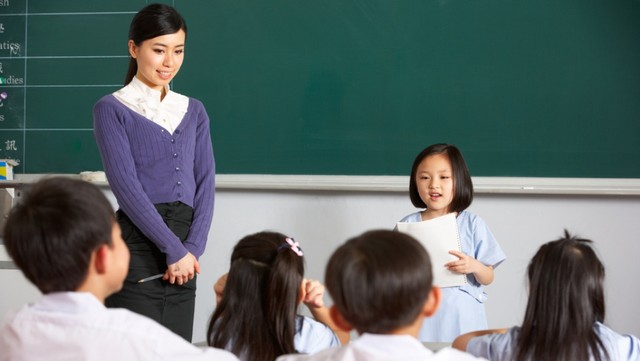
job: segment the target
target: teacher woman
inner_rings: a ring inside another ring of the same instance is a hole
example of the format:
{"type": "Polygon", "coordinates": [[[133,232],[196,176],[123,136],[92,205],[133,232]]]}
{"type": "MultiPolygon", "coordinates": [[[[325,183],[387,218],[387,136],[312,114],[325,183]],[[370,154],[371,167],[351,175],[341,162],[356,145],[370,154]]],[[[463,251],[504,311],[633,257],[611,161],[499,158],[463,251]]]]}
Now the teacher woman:
{"type": "Polygon", "coordinates": [[[108,307],[123,307],[152,318],[191,342],[195,304],[196,276],[200,271],[198,259],[204,252],[212,220],[214,201],[214,161],[208,116],[202,102],[174,92],[168,86],[180,69],[184,58],[187,27],[183,18],[174,8],[161,4],[151,4],[139,11],[132,20],[129,31],[128,49],[131,57],[128,71],[123,88],[100,99],[93,108],[94,132],[108,181],[118,203],[117,219],[131,254],[130,267],[123,289],[105,301],[108,307]],[[160,278],[139,282],[144,279],[162,273],[160,278]]]}

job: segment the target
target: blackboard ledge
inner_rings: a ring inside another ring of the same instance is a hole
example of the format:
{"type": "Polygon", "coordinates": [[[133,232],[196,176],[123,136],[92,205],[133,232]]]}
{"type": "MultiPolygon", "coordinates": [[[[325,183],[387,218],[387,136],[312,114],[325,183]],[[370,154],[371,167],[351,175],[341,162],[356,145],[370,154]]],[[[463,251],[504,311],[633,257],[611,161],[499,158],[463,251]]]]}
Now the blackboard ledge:
{"type": "MultiPolygon", "coordinates": [[[[283,175],[261,174],[217,174],[216,179],[216,188],[222,190],[299,190],[322,191],[377,192],[408,192],[408,176],[357,176],[335,175],[283,175]]],[[[548,178],[526,177],[473,177],[475,194],[537,194],[617,196],[640,196],[640,179],[622,178],[548,178]]],[[[20,188],[52,174],[16,174],[14,180],[0,180],[0,188],[20,188]]],[[[94,182],[97,186],[108,187],[108,182],[94,182]]],[[[59,174],[62,176],[79,177],[79,175],[65,174],[59,174]]]]}
{"type": "MultiPolygon", "coordinates": [[[[310,190],[382,192],[408,192],[408,176],[352,176],[330,175],[270,175],[222,174],[216,176],[216,189],[289,190],[310,190]]],[[[547,194],[570,195],[640,195],[640,179],[571,178],[498,177],[473,177],[474,189],[476,194],[547,194]]]]}

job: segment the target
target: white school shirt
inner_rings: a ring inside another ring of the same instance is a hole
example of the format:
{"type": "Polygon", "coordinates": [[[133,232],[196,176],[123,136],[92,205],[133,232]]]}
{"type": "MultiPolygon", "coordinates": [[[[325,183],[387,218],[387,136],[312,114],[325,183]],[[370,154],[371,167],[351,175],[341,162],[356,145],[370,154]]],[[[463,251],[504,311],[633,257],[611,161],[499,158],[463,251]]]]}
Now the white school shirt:
{"type": "Polygon", "coordinates": [[[440,350],[436,353],[428,349],[414,337],[407,335],[388,335],[370,334],[364,333],[356,340],[343,347],[328,349],[312,355],[288,355],[280,356],[276,361],[358,361],[362,360],[371,361],[406,361],[427,360],[440,361],[457,360],[461,361],[482,360],[471,355],[448,347],[440,350]]]}
{"type": "Polygon", "coordinates": [[[166,93],[165,97],[161,101],[161,92],[149,87],[136,77],[134,77],[128,85],[113,93],[113,96],[130,109],[159,125],[168,131],[172,134],[184,117],[188,109],[189,102],[189,98],[183,95],[171,91],[168,85],[165,88],[166,93]]]}
{"type": "Polygon", "coordinates": [[[44,360],[51,361],[60,360],[109,361],[157,360],[186,361],[205,360],[234,361],[238,360],[234,355],[226,351],[212,348],[198,348],[154,321],[125,309],[108,309],[91,294],[82,292],[61,292],[44,295],[36,304],[25,305],[14,314],[7,317],[0,331],[0,361],[29,360],[44,360]]]}

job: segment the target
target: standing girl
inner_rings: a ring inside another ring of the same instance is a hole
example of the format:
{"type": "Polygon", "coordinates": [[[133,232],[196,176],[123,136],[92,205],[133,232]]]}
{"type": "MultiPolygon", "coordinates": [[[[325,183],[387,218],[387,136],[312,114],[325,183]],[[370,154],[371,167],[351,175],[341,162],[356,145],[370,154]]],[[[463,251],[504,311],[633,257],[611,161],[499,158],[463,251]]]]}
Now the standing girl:
{"type": "Polygon", "coordinates": [[[120,207],[117,218],[131,254],[130,268],[123,290],[106,300],[108,307],[124,307],[152,318],[190,341],[192,335],[196,285],[195,275],[200,271],[198,259],[204,251],[212,219],[214,200],[214,161],[207,112],[200,101],[171,91],[169,84],[179,71],[183,61],[187,29],[185,21],[174,8],[161,4],[150,4],[136,14],[130,26],[128,48],[131,59],[125,82],[125,87],[100,99],[94,107],[94,132],[108,181],[120,207]],[[161,278],[142,282],[138,281],[157,274],[162,274],[161,278]]]}
{"type": "Polygon", "coordinates": [[[327,348],[341,345],[337,337],[329,327],[308,317],[297,315],[299,302],[304,302],[316,318],[331,324],[328,310],[322,302],[324,288],[316,281],[304,280],[304,265],[303,252],[296,241],[279,233],[271,232],[261,232],[244,237],[239,241],[232,252],[230,269],[225,282],[223,277],[216,285],[216,293],[222,295],[210,321],[208,332],[208,342],[210,346],[227,349],[244,361],[274,361],[279,355],[295,353],[314,353],[327,348]]]}
{"type": "Polygon", "coordinates": [[[504,329],[478,331],[465,334],[456,339],[453,346],[490,360],[514,360],[518,361],[535,360],[554,360],[561,361],[584,360],[640,360],[640,340],[635,336],[618,334],[603,324],[605,316],[604,277],[605,268],[590,245],[590,240],[572,237],[566,230],[564,237],[542,245],[528,265],[529,297],[522,326],[504,329]]]}
{"type": "Polygon", "coordinates": [[[487,328],[487,323],[484,304],[487,297],[482,286],[492,283],[494,276],[494,270],[506,257],[504,253],[486,224],[481,218],[465,210],[471,204],[473,197],[473,186],[467,166],[459,150],[454,145],[436,144],[425,148],[416,158],[412,167],[410,182],[410,197],[414,207],[425,209],[405,217],[399,222],[416,222],[425,221],[451,213],[456,213],[461,251],[453,250],[449,252],[459,259],[443,265],[432,265],[436,267],[446,266],[452,272],[466,275],[467,281],[463,286],[442,288],[442,304],[434,316],[425,320],[419,335],[420,341],[433,342],[452,342],[460,333],[487,328]]]}

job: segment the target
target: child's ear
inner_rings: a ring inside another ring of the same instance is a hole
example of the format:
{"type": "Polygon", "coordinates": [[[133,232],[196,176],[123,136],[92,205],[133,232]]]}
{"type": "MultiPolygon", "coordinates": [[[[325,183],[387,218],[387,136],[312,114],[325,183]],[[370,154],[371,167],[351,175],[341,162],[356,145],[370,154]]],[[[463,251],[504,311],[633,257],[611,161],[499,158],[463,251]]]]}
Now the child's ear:
{"type": "Polygon", "coordinates": [[[95,269],[98,274],[102,274],[106,273],[107,269],[108,259],[110,257],[110,253],[107,245],[103,244],[93,253],[92,260],[92,265],[95,269]]]}
{"type": "Polygon", "coordinates": [[[436,286],[432,286],[426,301],[423,307],[423,315],[426,317],[431,317],[437,310],[439,306],[441,299],[441,289],[436,286]]]}
{"type": "Polygon", "coordinates": [[[353,326],[346,320],[344,318],[340,313],[335,306],[331,306],[329,310],[330,317],[336,326],[338,328],[346,332],[350,332],[353,328],[353,326]]]}

